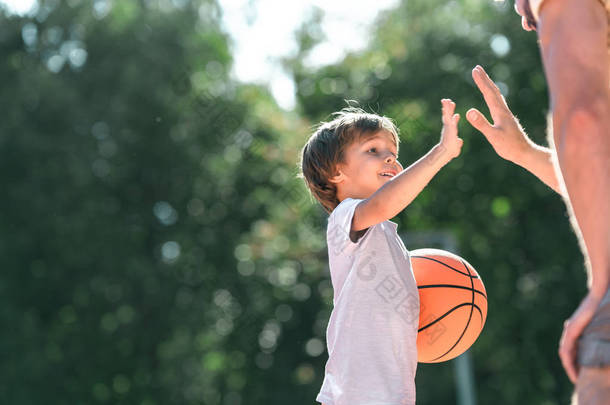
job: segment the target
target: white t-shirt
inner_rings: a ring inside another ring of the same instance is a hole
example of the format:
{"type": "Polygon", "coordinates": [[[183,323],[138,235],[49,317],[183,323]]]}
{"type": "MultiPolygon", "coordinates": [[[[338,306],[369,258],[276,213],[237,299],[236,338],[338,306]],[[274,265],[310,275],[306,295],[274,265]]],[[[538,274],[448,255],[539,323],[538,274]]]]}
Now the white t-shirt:
{"type": "Polygon", "coordinates": [[[337,206],[328,219],[327,237],[330,273],[334,292],[333,302],[334,306],[327,329],[327,343],[329,358],[325,368],[325,376],[322,387],[316,400],[326,405],[415,405],[415,376],[417,364],[417,352],[416,345],[419,311],[419,298],[417,288],[410,264],[409,254],[396,231],[398,225],[388,220],[371,227],[354,244],[349,237],[354,210],[361,200],[346,199],[337,206]]]}

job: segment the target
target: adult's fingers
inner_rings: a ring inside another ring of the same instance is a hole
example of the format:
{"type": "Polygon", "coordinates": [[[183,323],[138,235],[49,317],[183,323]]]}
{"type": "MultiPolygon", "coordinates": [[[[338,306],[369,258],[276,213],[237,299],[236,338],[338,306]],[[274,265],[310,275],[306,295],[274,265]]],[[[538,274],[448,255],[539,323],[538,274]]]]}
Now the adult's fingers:
{"type": "Polygon", "coordinates": [[[499,118],[498,116],[502,110],[508,108],[504,99],[499,89],[481,66],[477,65],[472,71],[472,76],[475,83],[481,92],[489,109],[493,119],[496,120],[499,118]]]}
{"type": "Polygon", "coordinates": [[[573,384],[576,384],[578,376],[577,355],[577,339],[579,334],[575,332],[569,320],[564,323],[564,328],[560,342],[559,355],[563,366],[569,378],[573,384]]]}
{"type": "Polygon", "coordinates": [[[575,384],[578,377],[578,373],[579,369],[577,361],[578,343],[579,338],[595,314],[601,299],[590,294],[588,294],[571,317],[564,323],[564,328],[560,342],[559,353],[562,364],[571,381],[575,384]]]}
{"type": "Polygon", "coordinates": [[[482,133],[488,138],[492,135],[493,126],[491,125],[483,114],[475,108],[471,108],[466,112],[466,117],[469,123],[476,129],[482,133]]]}

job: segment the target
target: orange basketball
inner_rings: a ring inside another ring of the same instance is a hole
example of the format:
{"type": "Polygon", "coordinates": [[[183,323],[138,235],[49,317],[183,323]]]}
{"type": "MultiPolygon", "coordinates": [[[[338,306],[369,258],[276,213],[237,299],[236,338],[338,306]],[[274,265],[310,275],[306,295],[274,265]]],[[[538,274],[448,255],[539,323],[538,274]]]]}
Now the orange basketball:
{"type": "Polygon", "coordinates": [[[410,252],[412,266],[420,297],[420,312],[417,342],[418,361],[424,363],[433,363],[446,361],[458,356],[467,350],[478,337],[484,325],[487,314],[487,299],[485,287],[480,277],[473,267],[464,259],[452,253],[437,249],[419,249],[410,252]]]}

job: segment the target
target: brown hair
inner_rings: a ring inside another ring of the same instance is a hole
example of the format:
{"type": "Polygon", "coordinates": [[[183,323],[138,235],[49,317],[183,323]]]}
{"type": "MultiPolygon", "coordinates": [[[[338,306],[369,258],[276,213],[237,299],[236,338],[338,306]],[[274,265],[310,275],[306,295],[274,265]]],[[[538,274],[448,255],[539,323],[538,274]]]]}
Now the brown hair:
{"type": "Polygon", "coordinates": [[[349,145],[364,138],[370,137],[381,130],[385,130],[392,134],[397,150],[399,143],[398,130],[390,118],[369,113],[359,108],[353,107],[347,107],[333,114],[335,118],[329,122],[321,122],[317,127],[301,151],[300,173],[299,177],[303,178],[312,195],[317,199],[329,215],[339,203],[336,185],[328,180],[336,175],[336,165],[344,162],[344,152],[349,145]]]}

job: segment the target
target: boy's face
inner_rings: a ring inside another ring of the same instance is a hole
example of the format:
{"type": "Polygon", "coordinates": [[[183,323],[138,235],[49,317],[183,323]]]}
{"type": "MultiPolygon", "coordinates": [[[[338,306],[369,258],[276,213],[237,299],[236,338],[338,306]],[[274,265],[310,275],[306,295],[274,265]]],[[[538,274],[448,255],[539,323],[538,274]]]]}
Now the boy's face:
{"type": "Polygon", "coordinates": [[[338,175],[330,180],[337,185],[337,195],[340,201],[346,198],[353,198],[364,199],[369,197],[388,181],[402,170],[402,166],[397,160],[397,148],[393,141],[393,137],[387,130],[380,130],[371,136],[354,142],[346,148],[344,156],[345,162],[337,165],[338,175]]]}

